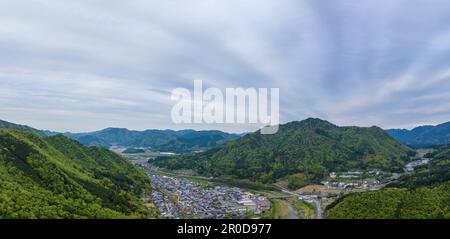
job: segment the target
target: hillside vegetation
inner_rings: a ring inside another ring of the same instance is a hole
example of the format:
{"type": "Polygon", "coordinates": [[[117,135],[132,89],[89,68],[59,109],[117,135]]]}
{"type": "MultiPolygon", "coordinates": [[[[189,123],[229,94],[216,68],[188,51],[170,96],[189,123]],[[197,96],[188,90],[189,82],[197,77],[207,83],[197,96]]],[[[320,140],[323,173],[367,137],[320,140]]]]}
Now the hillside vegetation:
{"type": "Polygon", "coordinates": [[[16,129],[0,129],[0,218],[138,218],[157,217],[157,211],[147,209],[138,198],[151,192],[151,186],[145,174],[120,156],[105,149],[93,147],[88,148],[72,140],[60,135],[44,138],[32,132],[16,129]]]}
{"type": "Polygon", "coordinates": [[[203,153],[170,158],[157,158],[153,163],[158,166],[172,169],[193,168],[197,173],[208,176],[218,176],[229,175],[239,178],[244,178],[267,183],[286,176],[301,173],[311,175],[316,179],[322,178],[332,171],[345,171],[353,169],[368,169],[377,168],[392,171],[400,171],[409,155],[413,154],[411,149],[399,143],[378,127],[363,128],[357,127],[340,127],[319,119],[309,119],[299,122],[293,122],[280,126],[278,133],[271,135],[263,135],[258,132],[250,134],[203,153]]]}
{"type": "Polygon", "coordinates": [[[427,219],[450,218],[450,182],[447,182],[434,187],[421,187],[414,190],[405,188],[390,188],[372,192],[358,193],[349,194],[330,206],[327,211],[329,219],[335,219],[339,218],[348,219],[427,219]]]}

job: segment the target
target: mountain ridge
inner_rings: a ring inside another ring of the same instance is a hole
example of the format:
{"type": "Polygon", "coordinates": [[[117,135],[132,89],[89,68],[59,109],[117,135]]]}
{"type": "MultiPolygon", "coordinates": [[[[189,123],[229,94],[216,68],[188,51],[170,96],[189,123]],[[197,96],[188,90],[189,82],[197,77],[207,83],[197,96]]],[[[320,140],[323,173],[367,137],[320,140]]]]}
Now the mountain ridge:
{"type": "Polygon", "coordinates": [[[201,130],[185,129],[181,130],[163,129],[149,129],[140,131],[124,128],[110,127],[97,131],[78,133],[72,133],[70,132],[60,133],[47,130],[40,130],[24,125],[15,124],[7,121],[0,120],[0,128],[21,129],[36,133],[42,136],[52,136],[62,134],[79,142],[87,146],[95,146],[109,148],[112,146],[135,147],[147,147],[153,150],[160,151],[165,151],[179,153],[198,151],[203,151],[217,146],[229,140],[237,139],[243,135],[223,132],[218,130],[201,130]]]}
{"type": "Polygon", "coordinates": [[[434,126],[430,125],[426,125],[417,127],[410,130],[404,129],[390,129],[386,130],[390,135],[398,140],[403,143],[409,145],[416,147],[427,147],[435,145],[439,145],[450,144],[450,122],[446,122],[434,126]]]}
{"type": "Polygon", "coordinates": [[[206,130],[198,131],[190,129],[180,130],[164,130],[150,129],[142,131],[130,130],[123,128],[108,128],[98,131],[83,133],[65,133],[65,135],[78,141],[86,145],[91,145],[107,147],[115,146],[134,147],[148,147],[153,150],[181,153],[201,150],[205,150],[210,148],[215,147],[228,140],[236,139],[240,137],[238,134],[231,134],[216,130],[206,130]]]}

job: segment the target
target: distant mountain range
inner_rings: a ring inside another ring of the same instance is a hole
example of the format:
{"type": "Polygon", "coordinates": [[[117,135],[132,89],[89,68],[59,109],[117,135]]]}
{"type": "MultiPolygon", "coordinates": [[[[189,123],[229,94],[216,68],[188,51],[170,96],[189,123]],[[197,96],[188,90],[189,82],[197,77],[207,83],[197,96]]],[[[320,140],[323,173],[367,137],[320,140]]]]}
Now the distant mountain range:
{"type": "Polygon", "coordinates": [[[258,132],[252,133],[203,153],[192,155],[186,155],[172,158],[156,159],[155,164],[159,166],[174,169],[180,169],[184,168],[193,169],[200,174],[211,176],[232,176],[244,179],[249,179],[266,183],[290,175],[301,173],[313,178],[320,179],[332,171],[344,171],[356,169],[383,169],[391,171],[401,171],[405,161],[414,152],[391,137],[383,130],[377,127],[340,127],[323,120],[310,118],[302,121],[298,121],[280,125],[278,133],[271,135],[263,135],[258,132]]]}
{"type": "MultiPolygon", "coordinates": [[[[224,143],[229,140],[236,139],[246,134],[233,134],[215,130],[196,131],[190,129],[177,131],[173,130],[150,130],[140,131],[130,130],[123,128],[107,128],[99,131],[83,133],[73,133],[67,132],[62,134],[79,142],[87,146],[96,146],[108,148],[112,146],[133,147],[145,147],[155,151],[181,153],[197,151],[202,151],[210,149],[224,143]]],[[[24,129],[38,134],[44,136],[53,136],[61,133],[45,130],[39,130],[28,126],[16,124],[9,122],[0,120],[0,128],[24,129]]]]}
{"type": "Polygon", "coordinates": [[[411,130],[403,129],[391,129],[387,131],[390,135],[402,143],[416,147],[424,147],[428,146],[437,145],[450,144],[450,122],[445,123],[434,126],[423,126],[417,127],[411,130]]]}
{"type": "Polygon", "coordinates": [[[108,128],[103,130],[94,132],[74,134],[72,133],[65,133],[65,135],[76,140],[85,145],[92,146],[96,146],[109,147],[113,146],[134,147],[146,147],[156,151],[180,153],[205,150],[210,149],[226,142],[227,140],[236,139],[241,136],[237,134],[232,134],[214,130],[206,131],[184,130],[177,131],[171,130],[153,130],[137,131],[120,128],[108,128]]]}
{"type": "MultiPolygon", "coordinates": [[[[62,134],[73,139],[74,139],[87,146],[99,146],[108,148],[112,146],[133,147],[145,147],[157,151],[163,151],[179,153],[184,153],[196,151],[205,151],[218,146],[229,140],[240,138],[252,133],[233,134],[215,130],[197,131],[188,129],[179,131],[171,130],[150,130],[140,131],[130,130],[123,128],[108,128],[98,131],[83,133],[73,133],[67,132],[62,134]]],[[[391,129],[385,130],[388,134],[400,142],[413,147],[424,147],[438,145],[450,144],[450,121],[436,126],[423,126],[417,127],[411,130],[403,129],[391,129]]],[[[46,136],[53,136],[61,133],[45,130],[40,130],[24,125],[16,124],[0,120],[0,128],[9,128],[24,129],[46,136]]]]}
{"type": "MultiPolygon", "coordinates": [[[[148,147],[154,150],[161,151],[167,151],[179,153],[184,153],[194,151],[204,151],[218,146],[231,139],[236,139],[251,133],[235,134],[231,134],[214,130],[206,131],[184,130],[179,131],[169,130],[156,130],[136,131],[118,128],[108,128],[103,130],[94,132],[75,134],[69,133],[65,133],[66,136],[77,140],[83,144],[90,146],[94,145],[106,147],[117,145],[128,147],[148,147]]],[[[423,147],[437,145],[450,144],[450,122],[432,126],[421,126],[411,130],[401,129],[391,129],[385,131],[401,143],[415,147],[423,147]]],[[[39,131],[43,134],[48,135],[55,135],[55,132],[47,131],[39,131]]]]}

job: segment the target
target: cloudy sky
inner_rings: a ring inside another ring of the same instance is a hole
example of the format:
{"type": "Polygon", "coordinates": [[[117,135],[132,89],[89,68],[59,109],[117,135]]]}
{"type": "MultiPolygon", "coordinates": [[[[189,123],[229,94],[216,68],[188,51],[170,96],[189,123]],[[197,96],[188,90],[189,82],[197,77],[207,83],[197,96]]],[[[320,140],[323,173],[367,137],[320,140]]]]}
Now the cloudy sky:
{"type": "Polygon", "coordinates": [[[349,125],[411,128],[423,124],[434,124],[450,120],[450,2],[446,0],[396,0],[390,1],[368,0],[282,0],[167,0],[163,1],[145,0],[120,1],[116,0],[1,0],[0,5],[0,119],[51,130],[80,132],[110,127],[125,127],[133,129],[170,128],[220,129],[234,132],[254,130],[255,125],[174,125],[170,119],[170,111],[175,102],[170,100],[170,92],[177,87],[193,88],[193,80],[203,80],[205,87],[276,87],[280,89],[280,113],[282,122],[314,117],[319,117],[340,125],[349,125]]]}

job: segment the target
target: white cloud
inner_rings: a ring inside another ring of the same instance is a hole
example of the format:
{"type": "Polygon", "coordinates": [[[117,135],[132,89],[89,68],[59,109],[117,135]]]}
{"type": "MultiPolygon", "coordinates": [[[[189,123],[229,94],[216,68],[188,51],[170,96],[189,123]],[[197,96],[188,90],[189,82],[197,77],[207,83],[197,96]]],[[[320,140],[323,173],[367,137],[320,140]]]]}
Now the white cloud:
{"type": "MultiPolygon", "coordinates": [[[[142,129],[147,128],[171,128],[180,127],[170,123],[170,91],[177,87],[193,87],[193,80],[202,79],[207,87],[280,87],[282,122],[311,117],[321,117],[340,124],[351,125],[371,125],[408,127],[418,122],[434,122],[445,119],[447,110],[445,93],[450,87],[448,71],[450,67],[449,14],[450,4],[443,0],[421,1],[399,0],[381,4],[375,0],[353,1],[240,1],[236,0],[222,1],[191,0],[187,1],[151,1],[143,0],[121,1],[3,0],[0,5],[0,118],[49,129],[79,131],[114,126],[142,129]]],[[[233,131],[254,130],[252,125],[189,125],[194,128],[216,128],[233,131]]]]}

